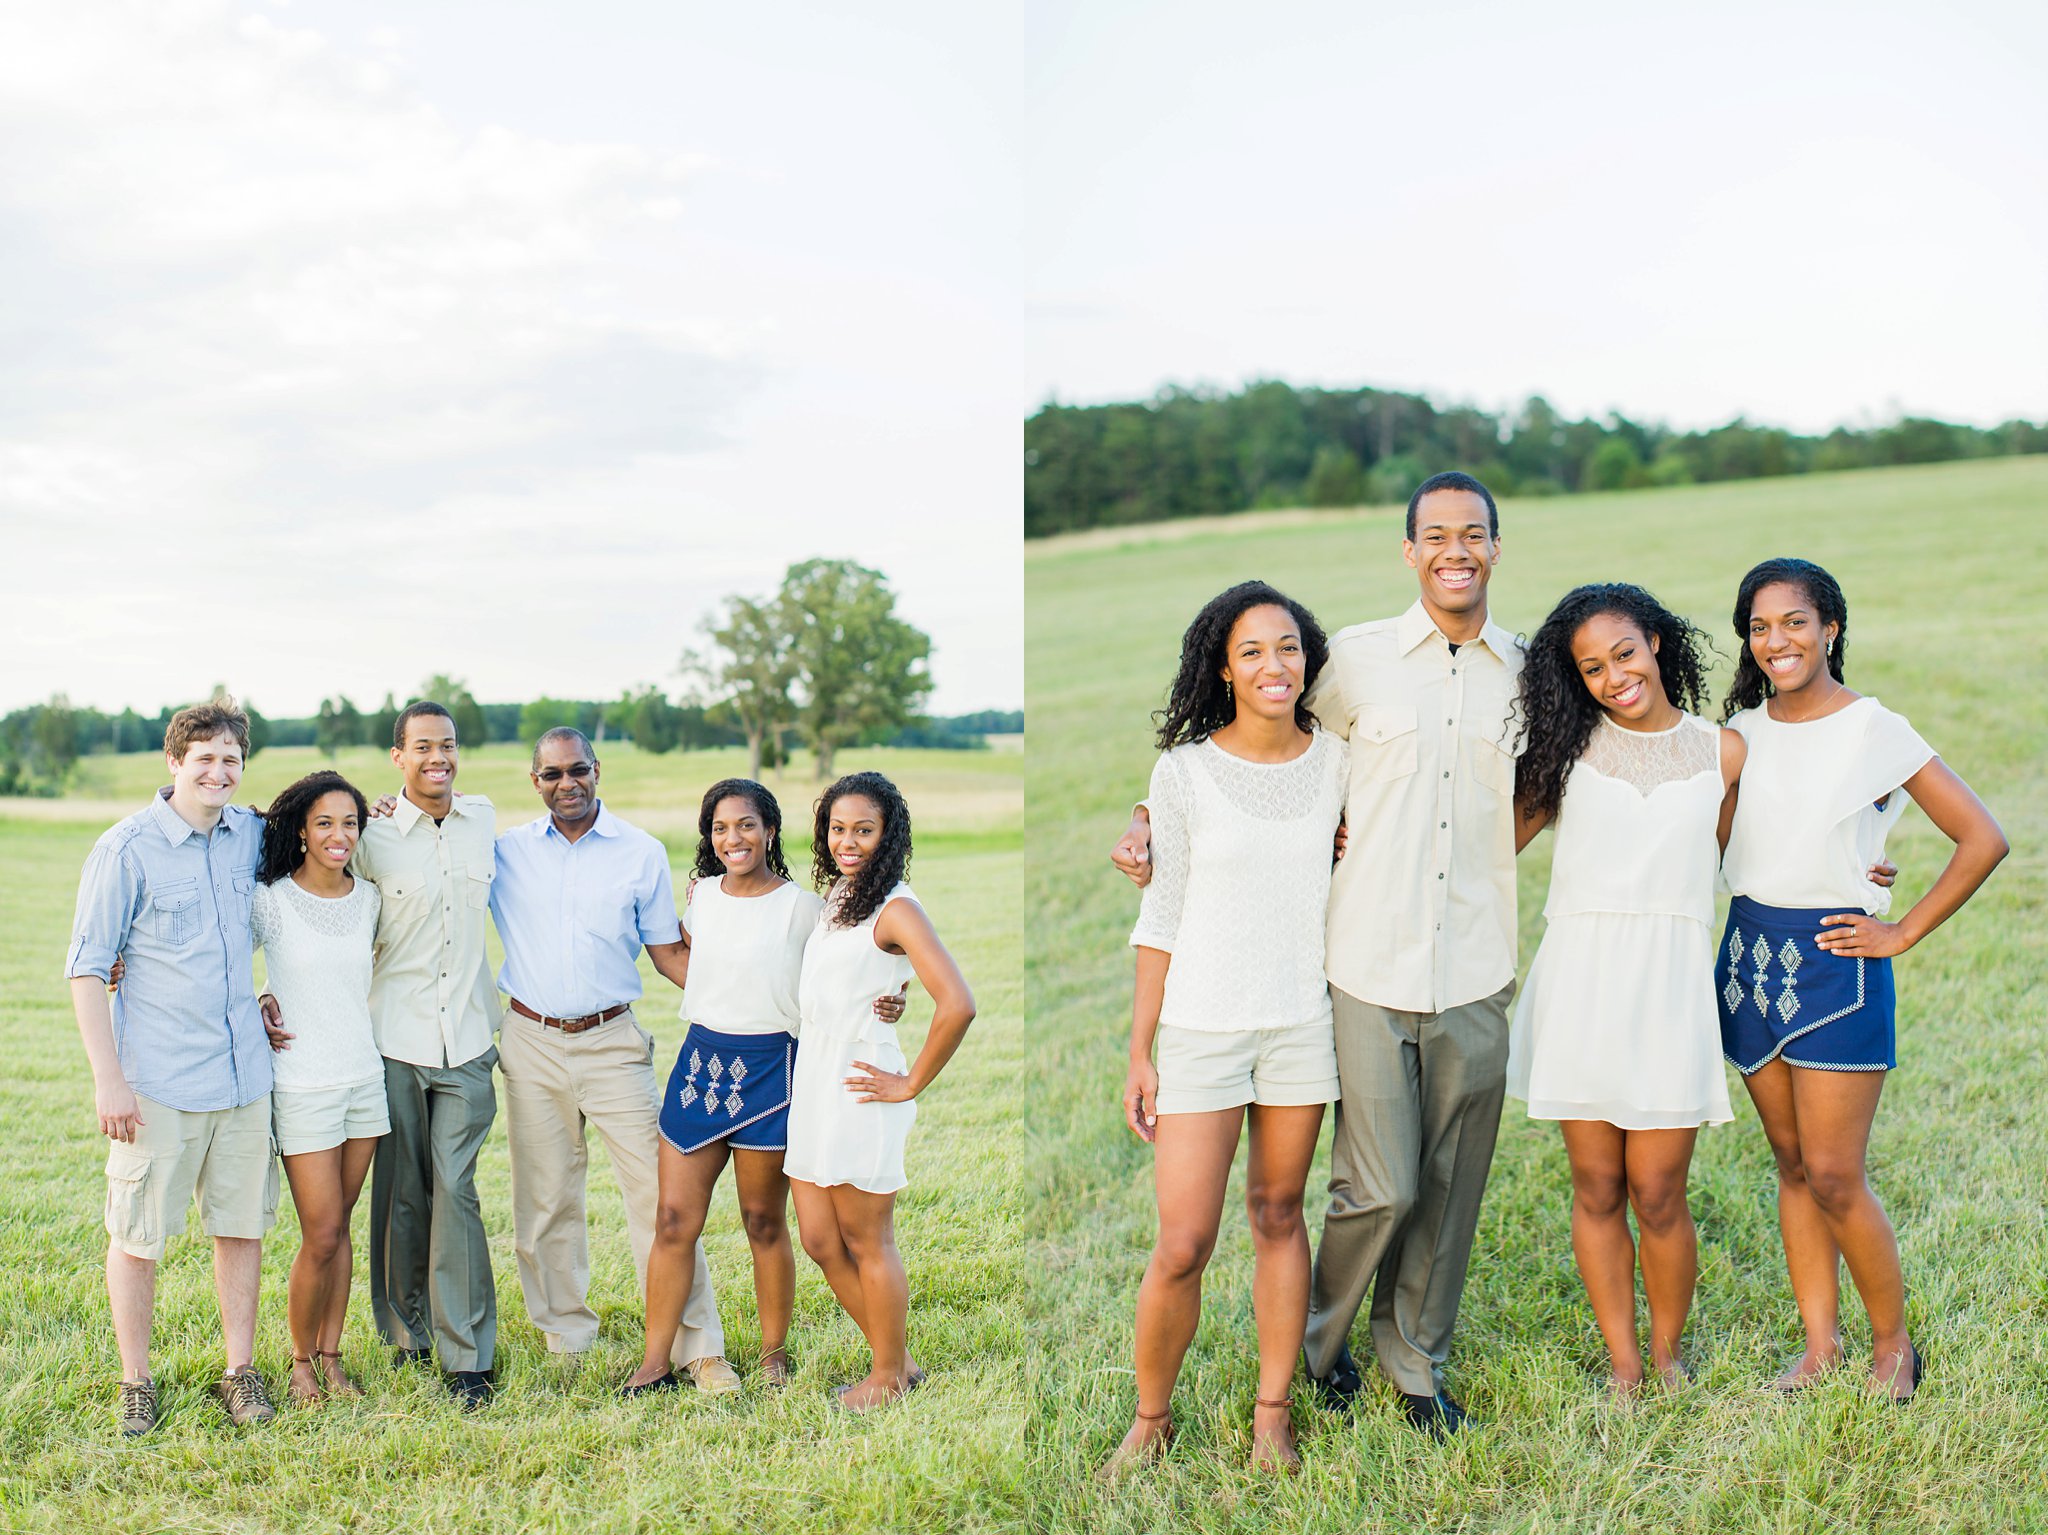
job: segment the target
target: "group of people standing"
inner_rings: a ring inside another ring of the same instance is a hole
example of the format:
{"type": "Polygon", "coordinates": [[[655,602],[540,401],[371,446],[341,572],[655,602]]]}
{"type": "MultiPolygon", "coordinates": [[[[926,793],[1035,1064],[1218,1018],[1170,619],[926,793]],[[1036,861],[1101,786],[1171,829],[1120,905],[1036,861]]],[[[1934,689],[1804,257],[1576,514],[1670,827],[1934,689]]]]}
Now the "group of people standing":
{"type": "Polygon", "coordinates": [[[1895,1066],[1891,961],[1959,909],[2008,851],[1994,817],[1901,716],[1846,686],[1847,604],[1835,579],[1805,559],[1766,560],[1742,578],[1734,610],[1739,668],[1718,726],[1707,719],[1705,636],[1637,585],[1585,585],[1567,594],[1526,644],[1489,620],[1486,589],[1502,543],[1494,498],[1469,474],[1428,478],[1409,501],[1403,549],[1421,592],[1405,614],[1326,635],[1306,608],[1261,581],[1233,585],[1196,615],[1158,725],[1159,763],[1112,861],[1143,888],[1125,1115],[1153,1149],[1160,1232],[1137,1297],[1135,1416],[1111,1464],[1140,1462],[1172,1440],[1171,1394],[1195,1327],[1236,1146],[1245,1126],[1259,1363],[1251,1459],[1265,1470],[1297,1466],[1289,1399],[1298,1354],[1323,1401],[1342,1406],[1363,1389],[1348,1337],[1370,1291],[1370,1339],[1411,1423],[1440,1437],[1468,1421],[1442,1379],[1505,1095],[1560,1126],[1570,1163],[1572,1243],[1619,1398],[1687,1379],[1680,1343],[1697,1276],[1686,1176],[1699,1127],[1731,1119],[1722,1058],[1741,1072],[1777,1162],[1779,1219],[1806,1346],[1774,1385],[1797,1392],[1842,1362],[1838,1270],[1845,1259],[1871,1322],[1870,1389],[1904,1401],[1922,1377],[1907,1327],[1896,1237],[1865,1175],[1865,1150],[1886,1073],[1895,1066]],[[1895,923],[1883,841],[1910,796],[1956,847],[1939,877],[1895,923]],[[1517,1001],[1515,855],[1548,825],[1556,832],[1545,936],[1517,1001]],[[1312,1263],[1302,1204],[1322,1117],[1336,1103],[1328,1212],[1312,1263]],[[1718,944],[1713,931],[1717,870],[1735,899],[1718,944]],[[1635,1317],[1638,1260],[1651,1319],[1647,1364],[1635,1317]]]}
{"type": "Polygon", "coordinates": [[[871,1371],[835,1396],[855,1412],[892,1402],[923,1378],[906,1350],[907,1291],[891,1222],[915,1100],[958,1048],[975,1013],[971,992],[906,881],[912,845],[908,807],[887,777],[860,772],[835,781],[816,805],[812,894],[790,877],[774,795],[750,779],[722,780],[703,796],[693,881],[679,913],[664,847],[603,807],[598,756],[581,731],[557,727],[535,743],[531,776],[547,815],[500,836],[489,799],[454,792],[460,751],[448,709],[417,702],[398,717],[392,754],[403,788],[374,805],[338,772],[319,771],[286,788],[263,814],[232,804],[249,745],[247,716],[222,699],[177,713],[165,736],[172,784],[100,838],[85,866],[66,971],[93,1075],[99,1127],[108,1138],[107,1278],[123,1375],[117,1418],[125,1433],[147,1433],[160,1414],[148,1363],[156,1266],[195,1196],[213,1247],[228,1366],[218,1390],[235,1424],[267,1420],[275,1411],[253,1355],[262,1240],[276,1216],[280,1156],[302,1227],[288,1287],[292,1403],[362,1394],[343,1361],[354,1207],[368,1179],[373,1320],[401,1365],[436,1362],[465,1410],[491,1399],[497,1338],[496,1293],[474,1171],[497,1108],[491,1068],[504,1077],[518,1273],[529,1314],[552,1352],[578,1356],[595,1342],[585,1210],[587,1131],[602,1136],[620,1186],[646,1305],[646,1359],[622,1389],[737,1391],[700,1238],[716,1177],[731,1160],[754,1262],[764,1384],[785,1384],[795,1280],[785,1209],[793,1192],[802,1242],[871,1346],[871,1371]],[[643,948],[692,1021],[665,1092],[656,1090],[654,1039],[635,1016],[643,948]],[[913,976],[933,998],[934,1018],[914,1063],[893,1032],[913,976]],[[486,957],[487,913],[506,953],[495,982],[486,957]],[[255,948],[265,951],[267,990],[253,991],[255,948]]]}

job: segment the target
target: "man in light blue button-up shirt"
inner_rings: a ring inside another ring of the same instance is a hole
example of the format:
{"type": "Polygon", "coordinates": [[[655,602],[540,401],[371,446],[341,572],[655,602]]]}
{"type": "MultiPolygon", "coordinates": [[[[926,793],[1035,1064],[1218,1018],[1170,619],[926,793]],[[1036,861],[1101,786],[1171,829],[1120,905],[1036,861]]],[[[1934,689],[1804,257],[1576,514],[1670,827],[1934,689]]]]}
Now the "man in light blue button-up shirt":
{"type": "Polygon", "coordinates": [[[157,1405],[147,1366],[157,1264],[196,1190],[204,1227],[212,1239],[229,1372],[221,1392],[236,1423],[267,1419],[271,1404],[251,1364],[262,1238],[274,1219],[278,1180],[270,1149],[271,1054],[252,984],[250,909],[263,836],[262,817],[232,803],[248,742],[246,715],[219,699],[174,715],[165,742],[173,783],[99,839],[84,868],[66,971],[94,1080],[99,1127],[111,1142],[107,1170],[108,1285],[123,1373],[120,1425],[132,1434],[154,1427],[157,1405]],[[117,958],[126,966],[118,996],[110,1005],[108,980],[117,958]]]}
{"type": "MultiPolygon", "coordinates": [[[[499,1043],[511,1164],[516,1254],[528,1312],[553,1351],[577,1354],[595,1342],[599,1319],[590,1305],[586,1205],[586,1125],[603,1135],[624,1200],[630,1240],[643,1295],[659,1191],[658,1114],[652,1038],[631,1010],[643,990],[637,960],[644,946],[658,971],[680,988],[687,964],[666,850],[655,838],[615,817],[598,799],[599,763],[583,734],[561,726],[542,735],[535,749],[532,778],[549,815],[498,836],[490,905],[506,953],[498,983],[509,999],[499,1043]]],[[[692,1284],[673,1352],[674,1364],[706,1391],[736,1390],[739,1382],[726,1361],[716,1301],[700,1241],[692,1284]]]]}

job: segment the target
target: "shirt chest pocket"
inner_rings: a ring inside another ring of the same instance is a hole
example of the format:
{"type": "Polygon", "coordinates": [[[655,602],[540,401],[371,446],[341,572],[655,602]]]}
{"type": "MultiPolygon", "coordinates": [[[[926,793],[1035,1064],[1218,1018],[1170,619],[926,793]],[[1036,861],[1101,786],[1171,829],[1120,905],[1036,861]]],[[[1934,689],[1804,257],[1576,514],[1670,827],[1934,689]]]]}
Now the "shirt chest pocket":
{"type": "Polygon", "coordinates": [[[196,878],[165,882],[152,888],[150,906],[152,931],[159,942],[172,947],[182,946],[194,940],[199,932],[199,892],[196,878]]]}
{"type": "Polygon", "coordinates": [[[1418,764],[1417,709],[1408,705],[1367,705],[1360,708],[1351,726],[1350,745],[1355,775],[1367,781],[1394,780],[1415,774],[1418,764]]]}
{"type": "Polygon", "coordinates": [[[254,869],[237,870],[231,877],[239,921],[245,924],[250,921],[253,902],[253,894],[257,881],[254,869]]]}
{"type": "Polygon", "coordinates": [[[470,908],[481,910],[487,907],[489,903],[491,886],[494,875],[492,870],[479,871],[467,870],[467,877],[461,881],[465,893],[462,897],[470,908]]]}
{"type": "Polygon", "coordinates": [[[1516,758],[1504,745],[1490,737],[1470,742],[1468,750],[1474,777],[1487,788],[1504,796],[1512,794],[1515,786],[1516,758]]]}

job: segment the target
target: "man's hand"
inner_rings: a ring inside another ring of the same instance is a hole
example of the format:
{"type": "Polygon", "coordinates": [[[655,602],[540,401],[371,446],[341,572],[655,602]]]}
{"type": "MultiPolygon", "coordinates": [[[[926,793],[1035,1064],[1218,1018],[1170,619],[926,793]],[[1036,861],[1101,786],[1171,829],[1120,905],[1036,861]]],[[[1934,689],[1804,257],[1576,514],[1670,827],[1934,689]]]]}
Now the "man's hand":
{"type": "Polygon", "coordinates": [[[1150,855],[1150,818],[1141,811],[1133,815],[1124,835],[1114,848],[1111,856],[1113,865],[1142,890],[1149,882],[1153,873],[1150,855]]]}
{"type": "Polygon", "coordinates": [[[274,1052],[289,1050],[289,1042],[295,1035],[283,1029],[280,1007],[274,995],[266,992],[257,999],[268,1041],[274,1052]]]}
{"type": "Polygon", "coordinates": [[[885,993],[876,998],[873,1006],[874,1016],[894,1026],[900,1020],[906,1010],[908,981],[895,993],[885,993]]]}
{"type": "Polygon", "coordinates": [[[1867,878],[1873,883],[1883,888],[1889,889],[1894,885],[1898,871],[1895,865],[1886,859],[1881,859],[1868,870],[1867,878]]]}
{"type": "Polygon", "coordinates": [[[381,796],[371,805],[369,813],[371,819],[388,818],[393,814],[399,801],[397,796],[388,793],[381,796]]]}
{"type": "Polygon", "coordinates": [[[1348,826],[1341,818],[1334,839],[1334,860],[1341,860],[1345,855],[1348,843],[1348,826]]]}
{"type": "Polygon", "coordinates": [[[96,1083],[95,1106],[101,1133],[110,1139],[132,1144],[137,1129],[144,1123],[136,1097],[126,1080],[117,1078],[113,1083],[96,1083]]]}

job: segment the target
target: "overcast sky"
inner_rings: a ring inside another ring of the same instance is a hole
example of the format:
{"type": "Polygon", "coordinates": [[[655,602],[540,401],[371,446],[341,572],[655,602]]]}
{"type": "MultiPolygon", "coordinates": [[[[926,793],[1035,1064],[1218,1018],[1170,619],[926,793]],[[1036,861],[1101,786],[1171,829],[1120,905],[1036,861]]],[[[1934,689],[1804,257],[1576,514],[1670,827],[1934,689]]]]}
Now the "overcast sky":
{"type": "Polygon", "coordinates": [[[640,681],[678,688],[677,655],[722,596],[770,591],[792,560],[851,556],[892,578],[902,614],[934,637],[935,713],[1021,706],[1019,128],[1021,21],[1013,8],[940,4],[704,6],[371,0],[10,0],[0,17],[0,593],[7,642],[0,708],[66,691],[79,703],[152,709],[224,680],[271,715],[301,714],[337,690],[366,706],[446,670],[487,700],[613,695],[640,681]]]}
{"type": "Polygon", "coordinates": [[[1573,0],[1548,5],[1275,1],[1259,8],[1201,0],[1033,0],[1028,38],[1026,414],[1051,397],[1080,403],[1149,397],[1162,383],[1380,385],[1498,409],[1539,391],[1571,414],[1623,411],[1688,427],[1748,417],[1809,430],[1918,412],[1977,423],[2048,418],[2048,13],[2039,3],[1758,0],[1679,6],[1573,0]]]}

